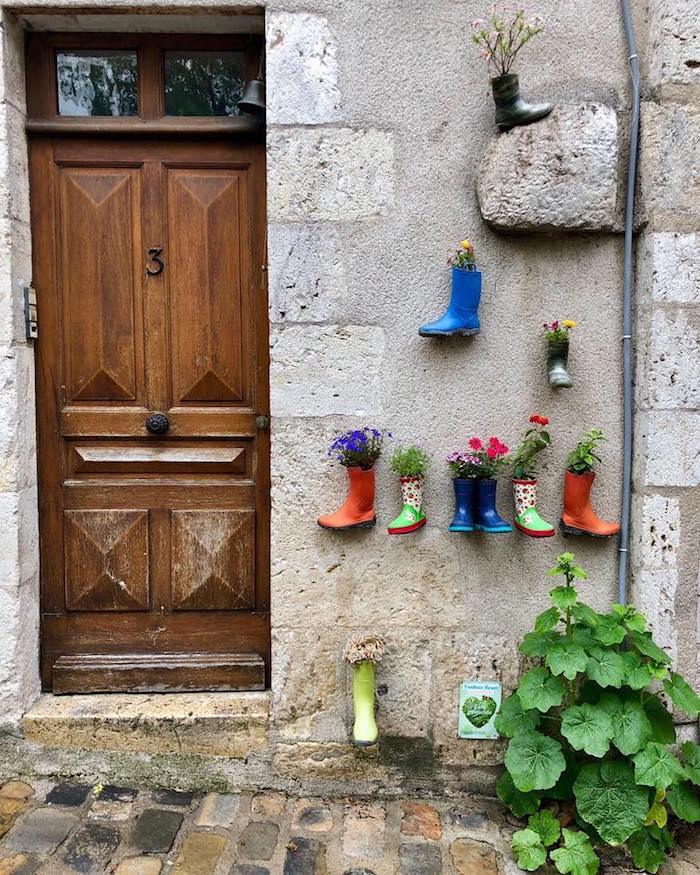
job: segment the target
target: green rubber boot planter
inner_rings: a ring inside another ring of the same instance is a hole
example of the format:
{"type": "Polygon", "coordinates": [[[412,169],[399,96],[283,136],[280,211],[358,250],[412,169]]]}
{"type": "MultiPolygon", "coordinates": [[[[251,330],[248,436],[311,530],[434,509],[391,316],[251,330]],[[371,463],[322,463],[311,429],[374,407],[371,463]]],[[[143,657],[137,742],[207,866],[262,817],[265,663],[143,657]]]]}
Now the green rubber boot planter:
{"type": "Polygon", "coordinates": [[[394,535],[410,533],[424,526],[427,520],[422,508],[423,498],[423,477],[418,476],[414,477],[400,477],[403,507],[399,516],[390,523],[388,527],[389,534],[394,535]]]}
{"type": "Polygon", "coordinates": [[[520,480],[512,479],[516,514],[515,525],[520,531],[529,536],[537,538],[554,536],[555,530],[552,525],[542,519],[537,509],[536,480],[520,480]]]}
{"type": "Polygon", "coordinates": [[[495,120],[499,130],[504,131],[516,126],[529,124],[538,120],[549,114],[554,106],[550,103],[531,104],[521,98],[518,75],[509,73],[491,79],[493,95],[496,106],[495,120]]]}
{"type": "Polygon", "coordinates": [[[354,710],[353,743],[364,748],[376,744],[378,736],[378,730],[375,718],[375,668],[373,662],[366,660],[354,664],[353,685],[353,704],[354,710]]]}
{"type": "Polygon", "coordinates": [[[547,364],[549,383],[552,388],[572,388],[572,382],[567,369],[568,363],[569,342],[548,340],[547,345],[547,364]]]}

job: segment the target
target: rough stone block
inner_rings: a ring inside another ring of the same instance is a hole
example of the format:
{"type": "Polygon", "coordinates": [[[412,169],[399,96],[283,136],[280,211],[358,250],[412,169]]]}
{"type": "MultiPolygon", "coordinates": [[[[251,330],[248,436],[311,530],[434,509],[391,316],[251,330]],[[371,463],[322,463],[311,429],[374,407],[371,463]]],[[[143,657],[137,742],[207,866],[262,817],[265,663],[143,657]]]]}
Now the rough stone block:
{"type": "Polygon", "coordinates": [[[274,331],[271,338],[271,362],[270,371],[271,409],[273,416],[324,416],[332,414],[365,416],[381,413],[380,375],[384,358],[384,332],[379,328],[360,326],[286,326],[274,331]]]}
{"type": "Polygon", "coordinates": [[[88,873],[104,871],[112,855],[120,843],[121,837],[119,832],[115,827],[105,824],[89,822],[83,825],[72,835],[64,849],[62,856],[63,861],[71,871],[84,872],[88,873]]]}
{"type": "Polygon", "coordinates": [[[401,831],[403,835],[418,836],[431,841],[439,841],[442,836],[442,830],[439,812],[432,806],[425,803],[415,802],[402,803],[403,818],[401,824],[401,831]]]}
{"type": "Polygon", "coordinates": [[[42,863],[41,859],[33,855],[21,854],[0,858],[0,875],[31,875],[38,870],[42,863]]]}
{"type": "Polygon", "coordinates": [[[433,844],[406,843],[399,846],[399,853],[400,871],[401,875],[440,875],[444,872],[440,847],[433,844]]]}
{"type": "Polygon", "coordinates": [[[50,808],[40,808],[30,813],[8,836],[5,841],[5,847],[11,851],[34,852],[40,854],[52,854],[65,839],[72,828],[77,822],[76,816],[68,812],[50,808]]]}
{"type": "Polygon", "coordinates": [[[642,569],[635,574],[634,581],[635,602],[641,612],[646,616],[657,644],[664,648],[675,661],[677,650],[675,623],[676,612],[675,608],[676,594],[678,587],[678,570],[667,567],[662,569],[642,569]]]}
{"type": "Polygon", "coordinates": [[[383,805],[366,803],[352,806],[347,809],[344,818],[342,841],[343,853],[349,857],[372,859],[381,859],[384,852],[384,839],[386,827],[386,814],[383,805]]]}
{"type": "Polygon", "coordinates": [[[675,104],[661,105],[644,103],[642,109],[640,144],[641,148],[640,175],[641,207],[644,219],[650,222],[653,229],[660,231],[696,231],[700,217],[700,178],[697,174],[689,173],[688,168],[700,164],[700,108],[675,104]]]}
{"type": "Polygon", "coordinates": [[[326,864],[326,847],[316,839],[300,836],[291,836],[287,849],[284,865],[283,875],[318,875],[327,871],[326,864]]]}
{"type": "Polygon", "coordinates": [[[497,865],[495,849],[486,843],[464,838],[460,838],[453,842],[450,848],[450,853],[454,867],[458,875],[498,875],[499,870],[497,865]]]}
{"type": "Polygon", "coordinates": [[[291,13],[271,10],[266,17],[266,36],[267,118],[268,124],[321,124],[336,121],[341,117],[341,98],[338,81],[337,46],[325,17],[306,13],[291,13]]]}
{"type": "Polygon", "coordinates": [[[679,501],[675,498],[656,494],[644,497],[642,508],[642,524],[637,535],[639,559],[642,565],[648,568],[662,568],[676,565],[678,549],[681,542],[681,519],[679,501]]]}
{"type": "Polygon", "coordinates": [[[700,303],[700,236],[696,234],[686,234],[670,232],[651,233],[649,246],[648,261],[651,265],[651,293],[654,302],[689,303],[700,303]]]}
{"type": "Polygon", "coordinates": [[[333,826],[333,816],[329,807],[321,804],[315,804],[307,799],[303,799],[298,802],[292,823],[292,829],[313,832],[327,832],[331,830],[333,826]]]}
{"type": "Polygon", "coordinates": [[[253,821],[248,824],[243,831],[239,840],[238,854],[242,860],[260,860],[267,861],[271,859],[275,851],[279,835],[279,826],[271,822],[253,821]]]}
{"type": "Polygon", "coordinates": [[[138,856],[136,857],[129,857],[122,860],[115,870],[115,875],[157,875],[161,872],[162,864],[161,860],[153,857],[145,856],[138,856]]]}
{"type": "Polygon", "coordinates": [[[195,819],[196,826],[211,827],[219,826],[224,827],[230,827],[238,810],[239,800],[238,796],[212,793],[206,796],[201,803],[195,819]]]}
{"type": "Polygon", "coordinates": [[[161,805],[183,807],[189,807],[192,802],[194,796],[193,792],[187,792],[168,789],[158,790],[153,792],[152,797],[156,804],[161,805]]]}
{"type": "Polygon", "coordinates": [[[183,820],[183,815],[179,812],[163,809],[147,809],[141,813],[134,826],[131,839],[131,845],[140,851],[151,853],[168,853],[183,820]]]}
{"type": "Polygon", "coordinates": [[[90,785],[78,785],[67,783],[61,783],[52,788],[46,796],[45,801],[48,805],[53,805],[71,807],[77,807],[83,804],[90,792],[90,785]]]}
{"type": "Polygon", "coordinates": [[[215,871],[217,864],[226,844],[226,838],[220,835],[201,832],[195,832],[189,834],[184,840],[172,872],[176,875],[210,875],[215,871]]]}
{"type": "Polygon", "coordinates": [[[477,194],[482,215],[487,222],[497,228],[510,231],[607,230],[618,228],[620,219],[617,200],[618,178],[618,123],[615,111],[609,106],[591,103],[579,105],[560,105],[545,119],[535,124],[515,128],[492,139],[480,162],[477,179],[477,194]]]}
{"type": "Polygon", "coordinates": [[[0,788],[0,799],[23,800],[29,800],[34,794],[34,789],[29,785],[20,781],[9,781],[0,788]]]}
{"type": "Polygon", "coordinates": [[[654,0],[649,4],[650,18],[650,78],[653,84],[659,85],[670,84],[700,84],[700,6],[692,0],[654,0]]]}
{"type": "Polygon", "coordinates": [[[125,822],[130,818],[132,810],[132,804],[128,802],[109,801],[100,799],[95,802],[89,810],[88,817],[94,820],[103,820],[117,822],[125,822]]]}
{"type": "Polygon", "coordinates": [[[348,221],[375,217],[386,213],[394,202],[394,148],[392,135],[383,131],[342,129],[273,130],[268,133],[268,215],[272,222],[337,220],[348,221]]]}
{"type": "Polygon", "coordinates": [[[673,413],[649,413],[645,419],[643,431],[646,437],[646,484],[650,486],[696,486],[700,481],[700,455],[697,450],[700,445],[700,413],[687,411],[677,411],[673,413]]]}
{"type": "Polygon", "coordinates": [[[251,816],[263,818],[278,817],[282,815],[285,807],[285,797],[283,794],[274,792],[260,793],[255,795],[251,801],[251,816]]]}
{"type": "Polygon", "coordinates": [[[272,225],[268,231],[269,271],[268,275],[269,303],[270,318],[272,322],[329,322],[342,315],[345,292],[345,279],[338,236],[334,229],[321,225],[302,226],[298,225],[272,225]]]}
{"type": "Polygon", "coordinates": [[[654,312],[651,320],[649,345],[646,357],[646,380],[642,392],[646,405],[656,409],[690,408],[695,409],[700,408],[700,347],[697,329],[682,311],[672,315],[660,309],[654,312]]]}
{"type": "Polygon", "coordinates": [[[358,754],[358,749],[349,743],[317,742],[299,742],[295,743],[277,743],[272,765],[280,775],[304,780],[348,780],[359,781],[370,780],[382,782],[387,780],[388,771],[364,752],[358,754]]]}

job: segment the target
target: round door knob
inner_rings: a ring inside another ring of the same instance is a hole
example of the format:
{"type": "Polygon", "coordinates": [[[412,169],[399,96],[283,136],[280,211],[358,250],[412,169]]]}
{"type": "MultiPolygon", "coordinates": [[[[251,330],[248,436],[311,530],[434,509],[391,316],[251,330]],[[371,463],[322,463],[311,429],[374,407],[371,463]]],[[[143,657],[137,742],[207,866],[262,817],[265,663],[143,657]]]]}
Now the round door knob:
{"type": "Polygon", "coordinates": [[[148,417],[145,424],[148,431],[153,434],[164,434],[169,430],[170,424],[166,415],[162,413],[154,413],[148,417]]]}

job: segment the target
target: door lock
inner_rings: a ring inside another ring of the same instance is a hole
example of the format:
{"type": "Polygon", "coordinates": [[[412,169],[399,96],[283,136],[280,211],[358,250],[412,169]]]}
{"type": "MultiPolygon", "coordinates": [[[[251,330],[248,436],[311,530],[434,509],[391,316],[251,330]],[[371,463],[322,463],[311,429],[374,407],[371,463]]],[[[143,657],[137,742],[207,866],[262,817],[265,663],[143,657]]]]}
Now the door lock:
{"type": "Polygon", "coordinates": [[[255,421],[256,429],[259,431],[268,431],[269,429],[270,420],[269,416],[262,414],[256,415],[255,421]]]}

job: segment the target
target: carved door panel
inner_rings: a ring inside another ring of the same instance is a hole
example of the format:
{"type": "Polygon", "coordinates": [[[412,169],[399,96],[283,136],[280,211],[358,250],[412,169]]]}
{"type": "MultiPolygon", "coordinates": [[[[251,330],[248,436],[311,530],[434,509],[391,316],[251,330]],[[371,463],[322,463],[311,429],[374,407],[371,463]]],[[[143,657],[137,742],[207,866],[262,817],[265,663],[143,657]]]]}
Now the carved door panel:
{"type": "Polygon", "coordinates": [[[264,279],[264,154],[262,145],[201,141],[34,139],[31,150],[34,270],[41,324],[37,348],[37,372],[42,590],[42,675],[45,688],[59,692],[115,690],[263,689],[269,673],[269,445],[267,433],[256,430],[256,415],[267,412],[267,318],[264,279]]]}

